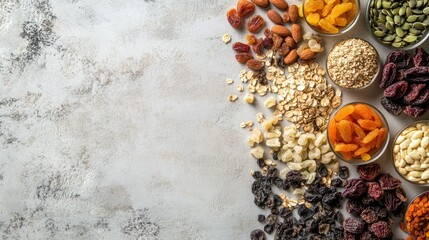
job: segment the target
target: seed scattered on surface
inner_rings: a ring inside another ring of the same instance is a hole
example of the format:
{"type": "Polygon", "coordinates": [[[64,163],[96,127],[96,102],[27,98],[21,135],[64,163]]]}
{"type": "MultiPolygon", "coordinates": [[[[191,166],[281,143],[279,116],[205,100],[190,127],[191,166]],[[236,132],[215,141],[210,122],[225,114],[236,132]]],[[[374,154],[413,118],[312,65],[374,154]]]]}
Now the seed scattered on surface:
{"type": "Polygon", "coordinates": [[[235,102],[238,98],[238,96],[236,95],[230,95],[229,94],[228,99],[230,102],[235,102]]]}
{"type": "Polygon", "coordinates": [[[228,43],[231,41],[231,36],[228,34],[224,34],[222,37],[222,39],[223,43],[227,44],[228,43]]]}
{"type": "Polygon", "coordinates": [[[229,79],[231,78],[227,79],[226,78],[226,83],[230,85],[230,84],[234,83],[233,79],[229,79]]]}

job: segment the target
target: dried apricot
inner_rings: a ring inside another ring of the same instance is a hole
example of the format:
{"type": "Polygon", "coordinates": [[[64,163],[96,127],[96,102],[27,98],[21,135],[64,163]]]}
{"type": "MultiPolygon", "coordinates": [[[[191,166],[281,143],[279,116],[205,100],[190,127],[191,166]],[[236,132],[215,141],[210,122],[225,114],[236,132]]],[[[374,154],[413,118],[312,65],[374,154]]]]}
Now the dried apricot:
{"type": "Polygon", "coordinates": [[[315,11],[319,10],[323,9],[324,5],[324,1],[322,0],[307,0],[304,7],[305,11],[310,12],[317,12],[315,11]]]}
{"type": "Polygon", "coordinates": [[[326,20],[325,19],[321,19],[318,24],[323,30],[329,33],[333,33],[334,34],[339,32],[339,29],[334,26],[326,20]]]}
{"type": "Polygon", "coordinates": [[[353,8],[353,4],[351,3],[342,3],[337,5],[332,9],[331,16],[335,18],[339,17],[340,15],[347,12],[353,8]]]}
{"type": "Polygon", "coordinates": [[[333,25],[334,27],[336,24],[336,22],[334,17],[330,15],[327,15],[324,19],[329,23],[333,25]]]}
{"type": "Polygon", "coordinates": [[[377,128],[373,130],[367,134],[365,138],[364,138],[362,142],[366,144],[377,138],[378,135],[380,130],[377,128]]]}
{"type": "Polygon", "coordinates": [[[360,126],[354,123],[352,123],[354,132],[355,132],[358,137],[363,139],[363,137],[364,139],[366,135],[365,133],[360,126]]]}
{"type": "Polygon", "coordinates": [[[338,111],[335,115],[334,119],[338,122],[344,119],[354,112],[355,111],[355,107],[352,105],[347,105],[338,111]]]}
{"type": "Polygon", "coordinates": [[[351,10],[346,13],[346,18],[349,23],[353,21],[355,17],[358,13],[359,9],[356,3],[352,3],[353,6],[351,10]]]}
{"type": "Polygon", "coordinates": [[[347,160],[351,160],[353,157],[353,156],[352,152],[339,152],[343,157],[343,158],[347,160]]]}
{"type": "Polygon", "coordinates": [[[311,13],[307,15],[306,18],[307,21],[310,25],[317,26],[320,19],[320,15],[317,13],[311,13]]]}
{"type": "Polygon", "coordinates": [[[334,120],[331,120],[328,126],[328,135],[329,135],[328,137],[331,143],[334,143],[336,140],[337,129],[336,124],[334,120]]]}
{"type": "Polygon", "coordinates": [[[374,121],[377,125],[377,127],[381,127],[382,126],[382,122],[380,117],[376,112],[372,110],[372,115],[374,119],[374,121]]]}
{"type": "Polygon", "coordinates": [[[350,152],[354,151],[359,147],[355,144],[348,144],[340,143],[336,145],[334,149],[335,151],[346,152],[350,152]]]}
{"type": "Polygon", "coordinates": [[[367,130],[371,130],[371,131],[377,128],[378,126],[379,125],[375,122],[370,120],[359,119],[358,122],[359,126],[364,129],[367,130]]]}
{"type": "Polygon", "coordinates": [[[333,4],[328,4],[324,6],[322,10],[322,17],[325,17],[330,13],[334,6],[333,4]]]}
{"type": "Polygon", "coordinates": [[[366,153],[371,150],[370,146],[364,146],[366,147],[362,147],[358,149],[354,152],[354,155],[359,156],[365,153],[366,153]]]}
{"type": "Polygon", "coordinates": [[[347,19],[343,17],[339,17],[335,19],[337,27],[338,26],[343,27],[347,25],[348,23],[347,19]]]}
{"type": "Polygon", "coordinates": [[[381,128],[377,137],[377,138],[375,146],[376,148],[380,148],[385,139],[386,139],[387,135],[388,132],[386,128],[381,128]]]}
{"type": "Polygon", "coordinates": [[[371,120],[373,116],[373,110],[368,106],[364,104],[356,104],[355,107],[355,113],[356,113],[362,117],[362,118],[367,120],[371,120]]]}
{"type": "Polygon", "coordinates": [[[364,161],[367,161],[371,159],[371,155],[370,155],[366,153],[365,153],[361,155],[361,159],[364,161]]]}
{"type": "Polygon", "coordinates": [[[345,120],[341,120],[337,125],[338,130],[340,134],[341,138],[344,142],[351,142],[352,138],[352,129],[351,124],[349,121],[345,120]]]}

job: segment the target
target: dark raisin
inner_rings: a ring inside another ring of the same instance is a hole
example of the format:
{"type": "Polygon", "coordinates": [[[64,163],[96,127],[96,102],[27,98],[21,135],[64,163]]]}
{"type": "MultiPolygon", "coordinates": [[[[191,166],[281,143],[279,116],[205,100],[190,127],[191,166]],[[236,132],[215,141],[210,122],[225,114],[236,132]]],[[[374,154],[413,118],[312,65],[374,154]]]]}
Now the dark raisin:
{"type": "Polygon", "coordinates": [[[412,104],[410,103],[412,102],[417,99],[417,98],[420,94],[420,92],[424,87],[425,89],[426,84],[410,84],[410,85],[407,92],[403,98],[403,101],[408,104],[412,104]]]}
{"type": "Polygon", "coordinates": [[[340,207],[340,203],[341,197],[342,196],[340,192],[336,192],[334,193],[329,193],[324,195],[322,199],[322,203],[330,207],[340,207]]]}
{"type": "Polygon", "coordinates": [[[263,174],[259,171],[255,171],[252,176],[255,180],[257,180],[261,179],[262,175],[263,174]]]}
{"type": "Polygon", "coordinates": [[[342,240],[355,240],[360,239],[356,237],[356,235],[350,232],[345,231],[344,234],[344,239],[342,240]]]}
{"type": "Polygon", "coordinates": [[[393,190],[400,187],[401,186],[401,182],[400,180],[395,178],[388,173],[382,173],[378,181],[380,185],[380,187],[384,190],[393,190]]]}
{"type": "Polygon", "coordinates": [[[264,160],[262,159],[258,159],[257,161],[257,165],[261,168],[265,167],[266,165],[264,160]]]}
{"type": "Polygon", "coordinates": [[[325,165],[321,164],[320,164],[317,171],[318,171],[318,174],[323,177],[327,177],[328,175],[328,171],[325,165]]]}
{"type": "Polygon", "coordinates": [[[275,206],[274,201],[271,199],[267,199],[265,203],[266,206],[271,209],[272,208],[275,206]]]}
{"type": "Polygon", "coordinates": [[[232,46],[233,50],[240,53],[246,53],[250,52],[250,46],[246,44],[239,42],[235,42],[232,46]]]}
{"type": "Polygon", "coordinates": [[[303,182],[301,173],[300,172],[296,170],[291,170],[293,171],[288,172],[286,176],[286,180],[289,184],[291,187],[295,188],[299,188],[303,182]]]}
{"type": "Polygon", "coordinates": [[[285,190],[286,191],[290,189],[290,185],[288,181],[286,179],[283,183],[283,190],[285,190]]]}
{"type": "Polygon", "coordinates": [[[303,204],[301,204],[300,206],[299,204],[298,210],[298,214],[301,218],[301,219],[305,221],[313,217],[314,213],[314,211],[308,208],[303,204]]]}
{"type": "Polygon", "coordinates": [[[392,114],[397,116],[401,114],[402,112],[402,106],[399,104],[395,102],[388,98],[384,97],[381,98],[381,103],[382,105],[386,110],[392,114]]]}
{"type": "Polygon", "coordinates": [[[334,216],[334,220],[339,223],[342,224],[344,220],[343,214],[339,211],[338,211],[336,212],[335,212],[334,216]]]}
{"type": "Polygon", "coordinates": [[[284,181],[278,177],[277,177],[275,178],[274,179],[273,184],[277,187],[281,189],[283,188],[283,185],[284,181]]]}
{"type": "Polygon", "coordinates": [[[276,207],[281,205],[283,202],[283,200],[279,195],[275,194],[273,196],[274,203],[276,207]]]}
{"type": "Polygon", "coordinates": [[[271,208],[271,214],[278,215],[279,215],[279,211],[278,208],[274,207],[275,208],[271,208]]]}
{"type": "Polygon", "coordinates": [[[343,226],[345,231],[355,234],[359,234],[363,232],[365,228],[365,223],[357,219],[352,218],[348,218],[344,220],[343,226]]]}
{"type": "Polygon", "coordinates": [[[378,201],[382,199],[384,191],[380,186],[378,182],[369,182],[367,183],[368,189],[368,194],[373,198],[378,201]]]}
{"type": "Polygon", "coordinates": [[[250,239],[253,240],[266,240],[266,236],[264,232],[263,231],[259,229],[256,229],[252,231],[250,235],[250,239]]]}
{"type": "Polygon", "coordinates": [[[269,234],[271,234],[274,230],[274,224],[268,224],[264,226],[264,231],[269,234]]]}
{"type": "Polygon", "coordinates": [[[403,109],[403,113],[411,117],[415,118],[419,117],[423,115],[426,109],[418,106],[414,106],[408,105],[403,109]]]}
{"type": "Polygon", "coordinates": [[[348,201],[346,205],[346,209],[348,213],[353,213],[360,214],[365,208],[365,207],[360,200],[356,199],[352,199],[348,201]]]}
{"type": "Polygon", "coordinates": [[[275,160],[279,160],[278,157],[278,151],[274,151],[272,155],[273,159],[275,160]]]}
{"type": "Polygon", "coordinates": [[[429,81],[429,68],[427,67],[415,67],[407,69],[403,72],[403,76],[404,80],[411,82],[423,82],[425,83],[429,81]]]}
{"type": "Polygon", "coordinates": [[[397,66],[393,63],[386,63],[383,69],[380,85],[380,88],[385,88],[389,86],[394,83],[397,73],[397,66]]]}
{"type": "Polygon", "coordinates": [[[345,166],[341,166],[339,169],[339,177],[343,179],[345,179],[349,177],[349,171],[347,167],[345,166]]]}
{"type": "Polygon", "coordinates": [[[429,98],[429,89],[425,89],[421,91],[421,92],[415,100],[411,102],[411,105],[424,105],[428,102],[429,98]]]}
{"type": "Polygon", "coordinates": [[[426,66],[424,67],[429,67],[429,55],[422,47],[418,47],[416,50],[416,52],[414,58],[413,57],[414,65],[417,67],[426,66]]]}
{"type": "Polygon", "coordinates": [[[411,60],[411,56],[407,53],[404,51],[392,51],[387,57],[386,63],[394,63],[397,67],[399,69],[407,68],[409,65],[411,60]]]}
{"type": "Polygon", "coordinates": [[[260,214],[259,216],[258,214],[258,222],[263,223],[261,222],[265,222],[266,219],[264,215],[260,214]]]}
{"type": "Polygon", "coordinates": [[[270,166],[268,169],[267,177],[271,178],[275,178],[278,177],[279,172],[277,168],[270,166]]]}
{"type": "Polygon", "coordinates": [[[343,186],[343,182],[340,178],[336,178],[332,180],[331,181],[331,185],[337,187],[341,187],[343,186]]]}
{"type": "Polygon", "coordinates": [[[357,171],[359,175],[363,180],[367,181],[371,181],[375,179],[380,173],[380,165],[376,163],[369,163],[371,164],[361,165],[357,167],[357,171]]]}
{"type": "Polygon", "coordinates": [[[376,202],[376,200],[370,196],[367,194],[369,193],[365,194],[364,198],[363,196],[361,200],[363,204],[367,205],[371,205],[372,203],[376,202]]]}
{"type": "Polygon", "coordinates": [[[376,212],[374,212],[371,208],[367,208],[362,212],[361,212],[360,216],[366,223],[370,224],[376,222],[378,220],[378,216],[376,212]]]}
{"type": "Polygon", "coordinates": [[[366,231],[365,232],[361,234],[360,239],[361,240],[380,240],[375,236],[368,230],[366,231]]]}
{"type": "Polygon", "coordinates": [[[353,179],[349,181],[343,192],[343,196],[350,199],[359,197],[363,195],[367,190],[367,186],[366,186],[365,182],[360,179],[353,179]]]}
{"type": "Polygon", "coordinates": [[[394,99],[400,99],[406,92],[408,88],[408,82],[404,81],[400,81],[391,85],[385,89],[384,93],[384,97],[386,97],[394,99]]]}
{"type": "Polygon", "coordinates": [[[391,236],[392,236],[392,231],[388,223],[384,221],[381,221],[374,223],[370,226],[370,230],[373,234],[379,238],[387,238],[391,236]]]}
{"type": "Polygon", "coordinates": [[[383,203],[388,211],[393,211],[397,209],[402,203],[401,199],[399,199],[396,195],[395,191],[385,191],[385,193],[383,199],[383,203]]]}
{"type": "Polygon", "coordinates": [[[271,38],[267,38],[267,37],[263,39],[263,45],[265,49],[271,49],[273,45],[273,39],[271,38]]]}
{"type": "Polygon", "coordinates": [[[279,212],[279,216],[285,218],[286,218],[292,214],[292,212],[289,208],[285,208],[284,207],[280,208],[279,212]]]}

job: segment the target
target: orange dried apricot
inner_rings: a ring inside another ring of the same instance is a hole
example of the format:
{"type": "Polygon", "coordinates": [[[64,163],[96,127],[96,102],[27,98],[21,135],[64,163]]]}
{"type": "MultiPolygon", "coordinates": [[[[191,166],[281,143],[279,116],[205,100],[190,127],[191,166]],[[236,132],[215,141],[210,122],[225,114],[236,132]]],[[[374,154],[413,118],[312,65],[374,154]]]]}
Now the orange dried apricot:
{"type": "Polygon", "coordinates": [[[347,3],[342,3],[335,6],[332,10],[331,15],[335,18],[336,18],[342,14],[347,12],[353,8],[353,4],[349,2],[347,3]]]}
{"type": "Polygon", "coordinates": [[[344,119],[355,111],[355,107],[352,105],[348,105],[344,107],[337,112],[334,118],[336,122],[337,121],[338,122],[344,119]]]}
{"type": "Polygon", "coordinates": [[[335,19],[336,21],[336,25],[342,27],[346,26],[348,23],[347,19],[342,17],[339,17],[335,19]]]}
{"type": "Polygon", "coordinates": [[[362,147],[358,149],[354,152],[354,155],[359,156],[365,153],[366,153],[372,149],[368,146],[364,146],[366,147],[362,147]]]}
{"type": "Polygon", "coordinates": [[[306,18],[307,22],[312,25],[315,26],[317,26],[320,19],[320,15],[317,13],[311,13],[306,16],[306,18]]]}
{"type": "Polygon", "coordinates": [[[347,160],[351,160],[353,157],[353,156],[352,152],[339,152],[343,157],[343,158],[347,160]]]}
{"type": "Polygon", "coordinates": [[[334,149],[335,151],[346,152],[350,152],[354,151],[359,147],[355,144],[348,144],[340,143],[336,145],[334,149]]]}
{"type": "Polygon", "coordinates": [[[367,130],[373,130],[378,127],[378,124],[375,122],[371,120],[369,120],[359,119],[358,122],[359,126],[364,129],[367,130]]]}
{"type": "Polygon", "coordinates": [[[341,138],[344,142],[351,142],[352,138],[352,129],[351,124],[349,121],[345,120],[341,120],[341,121],[337,123],[337,127],[340,134],[341,138]]]}
{"type": "Polygon", "coordinates": [[[377,128],[373,130],[366,135],[362,142],[366,144],[377,138],[378,135],[380,130],[377,128]]]}
{"type": "Polygon", "coordinates": [[[385,139],[386,139],[387,135],[388,132],[386,128],[381,128],[377,137],[377,138],[375,146],[376,148],[380,148],[385,139]]]}
{"type": "Polygon", "coordinates": [[[371,120],[373,116],[373,111],[369,106],[362,104],[356,104],[355,109],[355,113],[356,113],[362,117],[363,119],[367,120],[371,120]]]}
{"type": "Polygon", "coordinates": [[[365,153],[361,155],[361,159],[364,161],[367,161],[371,159],[371,155],[370,155],[366,153],[365,153]]]}
{"type": "Polygon", "coordinates": [[[353,6],[351,10],[346,13],[346,18],[349,23],[353,21],[355,17],[359,10],[359,9],[356,3],[352,3],[353,6]]]}
{"type": "Polygon", "coordinates": [[[322,17],[325,17],[330,13],[334,6],[333,4],[328,4],[324,6],[322,10],[322,17]]]}
{"type": "Polygon", "coordinates": [[[377,125],[377,127],[381,127],[382,126],[382,122],[380,117],[376,112],[372,110],[372,115],[374,119],[374,121],[377,125]]]}
{"type": "Polygon", "coordinates": [[[321,19],[318,24],[319,24],[320,27],[325,31],[329,33],[338,33],[339,31],[339,29],[334,26],[324,19],[321,19]]]}
{"type": "Polygon", "coordinates": [[[335,142],[337,133],[337,129],[336,124],[334,120],[331,120],[328,126],[328,131],[329,135],[328,137],[329,139],[332,143],[335,142]]]}
{"type": "Polygon", "coordinates": [[[354,131],[358,137],[363,138],[361,139],[365,138],[366,134],[365,133],[360,126],[354,123],[352,123],[354,131]]]}
{"type": "Polygon", "coordinates": [[[307,0],[304,7],[305,11],[310,12],[316,12],[318,10],[323,9],[324,5],[324,1],[322,0],[307,0]]]}
{"type": "Polygon", "coordinates": [[[336,23],[335,18],[331,15],[327,15],[324,19],[330,24],[334,26],[336,25],[336,23]]]}

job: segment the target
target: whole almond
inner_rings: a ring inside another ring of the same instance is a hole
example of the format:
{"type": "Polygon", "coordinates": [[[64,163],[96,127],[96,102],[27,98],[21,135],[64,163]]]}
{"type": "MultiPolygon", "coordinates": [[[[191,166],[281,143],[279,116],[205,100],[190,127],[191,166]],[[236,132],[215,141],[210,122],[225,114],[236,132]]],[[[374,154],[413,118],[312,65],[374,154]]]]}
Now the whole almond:
{"type": "Polygon", "coordinates": [[[284,61],[285,64],[290,64],[295,63],[298,57],[298,55],[296,49],[293,49],[285,56],[284,61]]]}
{"type": "Polygon", "coordinates": [[[282,37],[284,37],[291,36],[291,32],[290,31],[287,27],[280,25],[274,25],[271,30],[273,33],[278,35],[282,37]]]}
{"type": "Polygon", "coordinates": [[[286,11],[284,12],[283,13],[283,22],[286,23],[290,21],[290,17],[288,12],[286,11]]]}
{"type": "Polygon", "coordinates": [[[269,0],[251,0],[253,3],[260,7],[265,8],[269,6],[269,0]]]}
{"type": "Polygon", "coordinates": [[[296,43],[293,39],[292,37],[287,37],[286,39],[285,37],[285,42],[289,48],[293,49],[296,48],[296,43]]]}
{"type": "Polygon", "coordinates": [[[294,23],[293,25],[292,23],[291,29],[291,33],[293,40],[297,43],[299,43],[302,39],[302,32],[301,28],[299,24],[294,23]]]}
{"type": "Polygon", "coordinates": [[[299,55],[300,59],[305,60],[310,60],[314,58],[315,58],[315,57],[317,53],[312,51],[312,50],[308,48],[303,50],[302,50],[299,55]]]}
{"type": "Polygon", "coordinates": [[[283,20],[280,14],[274,10],[269,10],[267,13],[268,18],[274,23],[276,24],[283,25],[283,20]]]}
{"type": "Polygon", "coordinates": [[[277,8],[283,11],[285,11],[288,7],[288,5],[285,0],[270,0],[271,3],[277,8]]]}
{"type": "Polygon", "coordinates": [[[290,20],[295,23],[299,18],[299,10],[297,6],[295,5],[291,5],[288,12],[290,20]]]}

